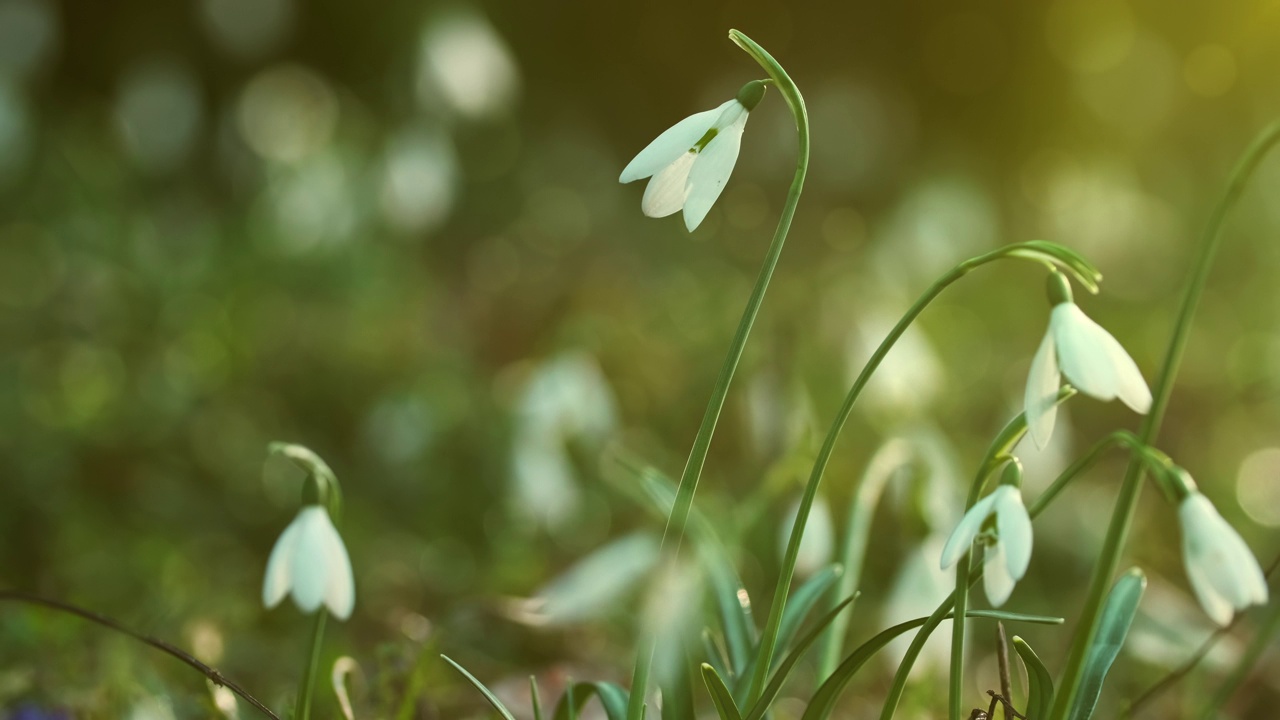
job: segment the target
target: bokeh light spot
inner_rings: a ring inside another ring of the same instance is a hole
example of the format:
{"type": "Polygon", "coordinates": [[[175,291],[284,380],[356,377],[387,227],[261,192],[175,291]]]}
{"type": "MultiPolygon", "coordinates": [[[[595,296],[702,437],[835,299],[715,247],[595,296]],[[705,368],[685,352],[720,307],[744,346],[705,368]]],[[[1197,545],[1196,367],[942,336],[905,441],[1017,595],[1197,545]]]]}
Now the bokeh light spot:
{"type": "Polygon", "coordinates": [[[205,29],[214,45],[229,55],[245,59],[260,57],[278,45],[290,31],[294,22],[295,10],[292,0],[203,0],[200,4],[200,16],[205,29]]]}
{"type": "Polygon", "coordinates": [[[246,143],[261,157],[280,162],[297,162],[325,146],[331,138],[338,118],[338,103],[328,84],[320,76],[298,65],[283,65],[266,70],[252,79],[243,91],[238,108],[239,129],[246,143]]]}
{"type": "Polygon", "coordinates": [[[1237,478],[1236,488],[1238,501],[1250,518],[1259,524],[1269,527],[1280,527],[1280,448],[1271,447],[1259,450],[1247,456],[1241,464],[1237,478]]]}
{"type": "Polygon", "coordinates": [[[129,156],[142,171],[164,173],[175,169],[190,153],[202,121],[202,101],[196,78],[185,67],[169,62],[158,61],[134,67],[125,74],[118,91],[115,113],[116,123],[129,156]]]}
{"type": "Polygon", "coordinates": [[[516,61],[507,45],[485,18],[476,11],[458,9],[437,16],[426,27],[420,43],[418,90],[419,98],[424,107],[434,108],[434,95],[439,95],[459,114],[475,118],[498,115],[508,110],[517,98],[520,84],[519,71],[516,61]]]}
{"type": "Polygon", "coordinates": [[[381,193],[381,207],[388,221],[398,229],[408,232],[425,232],[439,227],[448,217],[454,205],[458,180],[457,160],[451,143],[448,138],[436,133],[416,130],[402,133],[392,138],[387,149],[381,193]]]}

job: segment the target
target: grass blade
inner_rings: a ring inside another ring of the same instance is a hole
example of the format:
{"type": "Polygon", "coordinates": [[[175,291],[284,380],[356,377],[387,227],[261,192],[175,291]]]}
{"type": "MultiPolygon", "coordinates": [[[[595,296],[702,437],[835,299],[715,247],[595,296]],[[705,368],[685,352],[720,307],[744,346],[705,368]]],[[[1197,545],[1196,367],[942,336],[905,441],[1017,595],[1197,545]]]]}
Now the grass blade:
{"type": "Polygon", "coordinates": [[[608,682],[574,682],[569,684],[554,713],[554,720],[575,720],[581,710],[593,696],[598,698],[609,720],[625,720],[627,713],[628,693],[616,684],[608,682]]]}
{"type": "Polygon", "coordinates": [[[814,628],[798,642],[794,648],[780,664],[772,678],[748,714],[747,720],[761,720],[780,691],[782,686],[793,667],[810,647],[842,611],[854,601],[855,597],[848,597],[817,622],[814,628]]]}
{"type": "Polygon", "coordinates": [[[446,655],[441,655],[442,658],[451,665],[469,681],[474,687],[478,689],[493,708],[506,720],[515,720],[514,716],[488,688],[464,668],[446,655]]]}
{"type": "Polygon", "coordinates": [[[731,694],[721,678],[711,665],[703,663],[701,667],[703,679],[710,692],[713,702],[721,720],[743,720],[740,712],[731,694]]]}
{"type": "Polygon", "coordinates": [[[1015,650],[1027,671],[1029,695],[1026,713],[1028,720],[1045,720],[1051,708],[1054,689],[1052,676],[1033,650],[1022,638],[1014,635],[1013,642],[1015,650]]]}

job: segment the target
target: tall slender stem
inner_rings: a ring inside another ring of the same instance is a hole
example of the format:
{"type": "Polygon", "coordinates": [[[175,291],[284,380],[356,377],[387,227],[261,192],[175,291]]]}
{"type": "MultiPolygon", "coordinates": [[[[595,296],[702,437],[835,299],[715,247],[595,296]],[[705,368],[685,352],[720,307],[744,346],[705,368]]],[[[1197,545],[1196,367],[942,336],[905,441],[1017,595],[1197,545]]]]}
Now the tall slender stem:
{"type": "MultiPolygon", "coordinates": [[[[1225,221],[1262,158],[1280,139],[1280,123],[1272,123],[1256,138],[1236,166],[1225,191],[1211,215],[1202,238],[1200,249],[1181,299],[1173,331],[1153,392],[1153,405],[1143,421],[1138,435],[1141,442],[1150,446],[1158,435],[1188,338],[1192,322],[1221,241],[1221,231],[1225,221]]],[[[1094,568],[1085,605],[1077,628],[1050,715],[1053,720],[1065,720],[1076,698],[1090,647],[1099,624],[1103,604],[1117,570],[1140,495],[1143,464],[1135,455],[1130,460],[1099,559],[1094,568]]]]}
{"type": "Polygon", "coordinates": [[[309,720],[314,683],[318,673],[323,636],[327,613],[324,608],[320,608],[316,613],[303,677],[299,685],[294,716],[295,720],[309,720]]]}
{"type": "MultiPolygon", "coordinates": [[[[748,37],[732,29],[729,37],[760,64],[783,96],[793,114],[798,134],[798,153],[796,170],[772,241],[718,377],[678,485],[675,499],[661,542],[661,556],[669,559],[677,554],[685,531],[700,476],[727,393],[785,242],[802,190],[810,158],[809,122],[803,98],[794,82],[771,55],[748,37]]],[[[643,630],[639,640],[628,705],[628,720],[641,720],[644,712],[644,700],[655,641],[647,630],[643,630]]]]}

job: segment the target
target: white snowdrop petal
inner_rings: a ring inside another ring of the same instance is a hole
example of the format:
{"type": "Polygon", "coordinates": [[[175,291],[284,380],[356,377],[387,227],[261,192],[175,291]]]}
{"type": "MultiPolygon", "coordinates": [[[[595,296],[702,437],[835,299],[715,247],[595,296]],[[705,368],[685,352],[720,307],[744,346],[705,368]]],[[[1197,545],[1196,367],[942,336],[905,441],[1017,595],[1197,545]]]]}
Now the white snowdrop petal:
{"type": "Polygon", "coordinates": [[[737,100],[731,100],[716,108],[698,113],[683,119],[661,134],[635,156],[622,172],[619,179],[620,183],[627,183],[653,175],[669,165],[682,154],[686,152],[696,144],[731,104],[737,104],[737,100]]]}
{"type": "Polygon", "coordinates": [[[1110,355],[1106,349],[1104,338],[1111,338],[1109,334],[1086,315],[1073,303],[1059,303],[1053,308],[1050,323],[1055,340],[1059,365],[1062,373],[1070,383],[1082,392],[1102,401],[1115,399],[1118,384],[1117,373],[1110,355]]]}
{"type": "Polygon", "coordinates": [[[1016,585],[1016,581],[1009,571],[1004,543],[997,543],[986,548],[984,562],[984,587],[988,600],[993,607],[1000,607],[1007,601],[1016,585]]]}
{"type": "Polygon", "coordinates": [[[1209,500],[1199,493],[1193,493],[1181,502],[1178,511],[1182,532],[1182,549],[1186,571],[1194,592],[1207,614],[1221,626],[1229,624],[1235,611],[1244,609],[1255,603],[1265,603],[1267,598],[1266,582],[1254,556],[1237,532],[1220,515],[1209,500]]]}
{"type": "Polygon", "coordinates": [[[666,217],[684,208],[688,192],[688,178],[699,154],[688,150],[654,175],[646,187],[641,204],[642,211],[646,216],[655,218],[666,217]]]}
{"type": "Polygon", "coordinates": [[[1055,353],[1055,347],[1052,325],[1045,335],[1031,363],[1024,400],[1024,412],[1029,432],[1037,447],[1043,449],[1049,442],[1056,420],[1056,398],[1062,382],[1055,353]]]}
{"type": "Polygon", "coordinates": [[[349,556],[341,537],[326,514],[325,521],[328,525],[325,538],[325,553],[327,569],[327,583],[324,599],[325,604],[337,619],[344,620],[349,618],[354,607],[354,578],[349,556]]]}
{"type": "Polygon", "coordinates": [[[263,605],[269,609],[277,605],[289,591],[291,580],[290,573],[296,540],[298,535],[298,522],[296,518],[286,528],[278,539],[270,553],[264,578],[263,593],[263,605]]]}
{"type": "Polygon", "coordinates": [[[1000,495],[995,504],[995,509],[999,534],[999,544],[1006,556],[1008,571],[1014,580],[1022,580],[1029,565],[1032,551],[1033,534],[1031,521],[1018,489],[1008,485],[1004,485],[995,492],[1000,495]]]}
{"type": "Polygon", "coordinates": [[[941,568],[945,570],[955,564],[969,549],[990,512],[993,501],[993,496],[989,495],[979,501],[966,513],[948,538],[942,552],[940,564],[941,568]]]}
{"type": "Polygon", "coordinates": [[[688,193],[684,208],[684,218],[687,229],[691,232],[699,226],[725,187],[738,158],[742,136],[748,116],[745,110],[730,124],[720,130],[699,155],[688,177],[688,193]]]}
{"type": "Polygon", "coordinates": [[[1139,414],[1146,414],[1150,409],[1152,402],[1151,392],[1136,363],[1119,342],[1108,332],[1099,326],[1099,340],[1103,345],[1115,371],[1116,379],[1115,393],[1126,405],[1139,414]]]}
{"type": "Polygon", "coordinates": [[[312,612],[319,608],[324,598],[328,572],[325,553],[325,525],[331,525],[328,521],[327,513],[320,505],[313,505],[301,510],[297,522],[301,525],[292,564],[292,589],[295,602],[305,612],[312,612]]]}

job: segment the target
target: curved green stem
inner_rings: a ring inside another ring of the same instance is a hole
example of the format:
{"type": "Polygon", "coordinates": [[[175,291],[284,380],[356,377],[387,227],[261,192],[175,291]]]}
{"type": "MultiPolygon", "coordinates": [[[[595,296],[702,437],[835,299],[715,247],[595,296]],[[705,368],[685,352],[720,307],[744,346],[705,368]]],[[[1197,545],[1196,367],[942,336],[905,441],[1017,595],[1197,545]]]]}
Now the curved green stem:
{"type": "MultiPolygon", "coordinates": [[[[760,64],[783,96],[794,115],[798,136],[798,153],[796,169],[777,228],[713,390],[677,488],[676,496],[661,542],[662,556],[670,557],[678,553],[689,517],[698,482],[727,393],[743,352],[745,345],[784,245],[802,190],[810,158],[809,122],[803,98],[795,84],[781,66],[767,51],[738,31],[730,30],[730,38],[760,64]]],[[[644,700],[655,641],[645,630],[641,632],[633,674],[627,716],[628,720],[643,720],[644,700]]]]}
{"type": "MultiPolygon", "coordinates": [[[[1191,325],[1221,240],[1221,231],[1225,221],[1262,158],[1280,141],[1280,123],[1273,123],[1260,134],[1246,151],[1234,170],[1225,192],[1212,213],[1201,242],[1199,254],[1191,269],[1191,276],[1182,296],[1170,341],[1153,392],[1153,405],[1142,422],[1138,436],[1142,443],[1150,445],[1157,437],[1188,339],[1191,325]]],[[[1076,699],[1089,649],[1098,627],[1104,602],[1118,568],[1140,495],[1143,464],[1138,458],[1131,458],[1098,560],[1092,575],[1085,605],[1081,615],[1050,715],[1051,720],[1065,720],[1076,699]]]]}
{"type": "Polygon", "coordinates": [[[294,714],[295,720],[309,720],[314,683],[318,672],[324,628],[327,616],[326,609],[322,608],[317,611],[310,643],[303,677],[299,685],[294,714]]]}
{"type": "MultiPolygon", "coordinates": [[[[816,459],[797,512],[759,648],[759,653],[748,696],[749,704],[757,699],[765,681],[771,662],[807,519],[836,442],[862,391],[895,343],[925,308],[949,286],[978,267],[1006,257],[1032,260],[1052,267],[1066,251],[1055,245],[1041,241],[1008,245],[960,263],[933,283],[913,304],[884,339],[863,368],[850,389],[830,428],[816,459]]],[[[1086,264],[1087,272],[1068,268],[1079,276],[1096,277],[1096,271],[1086,264]]]]}

